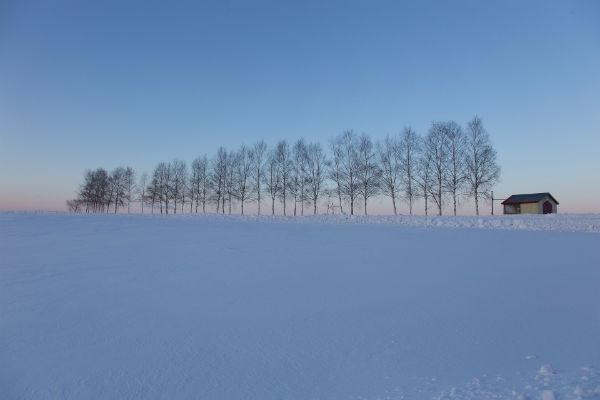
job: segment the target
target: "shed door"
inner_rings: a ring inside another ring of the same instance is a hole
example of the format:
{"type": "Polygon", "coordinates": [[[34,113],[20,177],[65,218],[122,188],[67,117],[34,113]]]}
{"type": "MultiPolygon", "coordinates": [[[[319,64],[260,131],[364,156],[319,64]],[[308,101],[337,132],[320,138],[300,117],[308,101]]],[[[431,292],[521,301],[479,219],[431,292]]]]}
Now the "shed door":
{"type": "Polygon", "coordinates": [[[553,208],[551,202],[547,201],[546,200],[543,204],[543,214],[549,214],[553,212],[553,208]]]}

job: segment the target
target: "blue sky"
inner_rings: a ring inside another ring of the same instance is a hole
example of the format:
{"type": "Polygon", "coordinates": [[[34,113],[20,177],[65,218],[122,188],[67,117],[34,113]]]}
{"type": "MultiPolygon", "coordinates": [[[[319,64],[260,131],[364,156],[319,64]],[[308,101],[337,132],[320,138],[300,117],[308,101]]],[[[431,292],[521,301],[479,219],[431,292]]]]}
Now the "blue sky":
{"type": "Polygon", "coordinates": [[[65,199],[72,197],[85,169],[129,164],[147,172],[159,161],[179,158],[190,161],[199,154],[212,154],[220,144],[231,148],[263,138],[269,142],[300,137],[325,142],[345,129],[364,131],[376,138],[410,125],[423,134],[432,120],[453,119],[464,125],[475,113],[483,119],[498,151],[503,173],[497,192],[502,195],[518,192],[552,191],[561,203],[561,211],[600,211],[600,1],[491,1],[415,2],[381,1],[225,2],[101,1],[0,1],[0,209],[63,209],[65,199]]]}

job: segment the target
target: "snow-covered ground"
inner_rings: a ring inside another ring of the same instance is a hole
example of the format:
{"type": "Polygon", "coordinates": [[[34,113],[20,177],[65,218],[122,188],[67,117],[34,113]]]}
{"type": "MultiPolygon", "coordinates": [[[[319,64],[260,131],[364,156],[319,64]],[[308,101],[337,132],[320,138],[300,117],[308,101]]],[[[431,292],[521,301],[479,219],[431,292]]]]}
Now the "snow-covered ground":
{"type": "Polygon", "coordinates": [[[5,213],[0,214],[0,399],[504,399],[600,399],[600,307],[600,216],[563,215],[526,217],[360,218],[330,217],[288,218],[90,215],[5,213]]]}

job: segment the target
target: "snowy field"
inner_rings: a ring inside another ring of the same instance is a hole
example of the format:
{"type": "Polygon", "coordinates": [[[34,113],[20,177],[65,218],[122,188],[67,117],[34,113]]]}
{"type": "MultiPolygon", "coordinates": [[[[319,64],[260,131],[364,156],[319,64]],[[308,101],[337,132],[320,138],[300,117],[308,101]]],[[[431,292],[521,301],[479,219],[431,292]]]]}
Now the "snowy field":
{"type": "Polygon", "coordinates": [[[600,215],[567,215],[523,217],[363,218],[325,217],[289,218],[92,215],[0,213],[0,399],[545,399],[600,399],[600,323],[600,215]]]}

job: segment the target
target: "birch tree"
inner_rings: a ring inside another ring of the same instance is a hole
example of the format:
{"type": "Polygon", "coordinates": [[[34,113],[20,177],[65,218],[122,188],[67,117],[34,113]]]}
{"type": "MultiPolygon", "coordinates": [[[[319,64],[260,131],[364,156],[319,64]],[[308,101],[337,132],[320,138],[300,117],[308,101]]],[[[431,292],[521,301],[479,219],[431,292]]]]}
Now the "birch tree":
{"type": "Polygon", "coordinates": [[[225,178],[225,189],[226,197],[223,197],[223,204],[222,206],[224,210],[226,198],[228,205],[228,213],[231,214],[232,212],[232,204],[236,194],[236,172],[238,161],[238,153],[232,151],[228,153],[225,178]]]}
{"type": "Polygon", "coordinates": [[[162,213],[162,202],[161,196],[162,192],[161,185],[161,176],[160,178],[161,170],[161,163],[155,167],[152,173],[152,177],[149,185],[147,190],[150,201],[151,207],[151,213],[154,214],[154,207],[157,202],[159,203],[161,215],[162,213]]]}
{"type": "Polygon", "coordinates": [[[91,212],[95,213],[99,212],[103,212],[108,208],[110,200],[109,194],[110,192],[110,178],[106,170],[99,168],[94,171],[86,171],[84,175],[84,181],[77,193],[77,198],[70,204],[76,206],[78,211],[84,211],[87,213],[91,212]]]}
{"type": "Polygon", "coordinates": [[[191,168],[190,182],[191,192],[191,202],[193,202],[195,207],[195,213],[198,213],[199,206],[202,205],[202,212],[205,213],[208,194],[209,182],[208,161],[206,156],[196,158],[192,163],[191,168]]]}
{"type": "Polygon", "coordinates": [[[178,160],[176,159],[170,164],[172,173],[170,175],[170,187],[171,189],[170,194],[173,201],[174,206],[173,210],[176,215],[177,209],[178,201],[182,208],[181,211],[183,211],[183,204],[185,201],[186,186],[187,176],[187,167],[184,161],[178,160]]]}
{"type": "Polygon", "coordinates": [[[342,143],[339,138],[336,138],[331,141],[330,145],[332,154],[331,159],[327,162],[328,170],[328,175],[329,179],[333,182],[335,186],[334,190],[338,201],[338,205],[342,214],[343,212],[343,205],[342,201],[343,191],[343,183],[342,164],[343,154],[342,143]]]}
{"type": "Polygon", "coordinates": [[[234,166],[234,171],[235,175],[234,179],[235,191],[235,196],[240,203],[241,210],[241,214],[244,215],[244,204],[249,201],[251,194],[251,173],[253,169],[253,164],[250,151],[248,150],[246,146],[242,146],[236,156],[236,162],[234,166]]]}
{"type": "Polygon", "coordinates": [[[135,180],[135,171],[131,166],[127,166],[124,171],[123,182],[125,190],[124,201],[127,206],[127,213],[130,214],[130,205],[134,200],[136,188],[137,188],[135,180]]]}
{"type": "Polygon", "coordinates": [[[272,215],[275,215],[275,200],[279,195],[281,188],[280,168],[279,167],[277,153],[274,148],[270,153],[267,160],[265,185],[270,196],[271,200],[271,207],[272,215]]]}
{"type": "Polygon", "coordinates": [[[416,179],[415,181],[417,185],[417,195],[424,199],[424,212],[427,217],[429,213],[429,201],[432,184],[432,169],[433,165],[431,157],[431,154],[427,152],[423,152],[420,157],[417,164],[416,179]]]}
{"type": "Polygon", "coordinates": [[[405,200],[408,202],[409,208],[409,214],[413,215],[413,203],[418,195],[417,184],[417,174],[419,166],[419,161],[420,141],[419,137],[413,129],[407,126],[403,131],[399,149],[400,155],[400,164],[401,182],[405,200]]]}
{"type": "Polygon", "coordinates": [[[451,196],[453,204],[453,214],[457,216],[457,206],[460,198],[463,194],[466,181],[466,139],[461,127],[455,121],[450,121],[444,124],[444,133],[446,137],[447,152],[448,158],[448,169],[445,175],[444,188],[451,196]]]}
{"type": "Polygon", "coordinates": [[[400,141],[397,136],[393,136],[387,135],[383,141],[377,143],[377,150],[381,171],[381,189],[383,194],[391,198],[392,202],[394,215],[397,215],[397,207],[396,200],[398,196],[400,188],[401,172],[401,156],[400,141]]]}
{"type": "Polygon", "coordinates": [[[340,147],[340,183],[341,195],[349,201],[350,209],[350,214],[354,216],[354,208],[355,202],[359,194],[359,163],[357,146],[358,148],[358,139],[355,133],[351,130],[345,132],[338,138],[339,144],[335,145],[340,147]]]}
{"type": "Polygon", "coordinates": [[[431,164],[431,176],[432,184],[430,187],[430,194],[438,209],[438,215],[442,216],[443,210],[443,204],[445,196],[444,184],[446,181],[446,175],[448,172],[448,139],[446,132],[445,124],[441,122],[434,122],[429,130],[424,142],[424,150],[426,154],[426,158],[431,164]]]}
{"type": "Polygon", "coordinates": [[[292,154],[291,177],[290,189],[294,200],[294,216],[297,216],[297,206],[300,202],[301,209],[299,214],[303,215],[304,211],[304,203],[306,196],[305,188],[306,184],[306,169],[307,149],[304,139],[300,139],[294,143],[292,154]]]}
{"type": "Polygon", "coordinates": [[[307,182],[309,189],[309,193],[310,199],[313,205],[313,214],[317,214],[318,210],[318,201],[323,192],[326,175],[325,171],[326,161],[326,157],[324,151],[319,143],[309,143],[307,150],[306,168],[307,174],[307,182]]]}
{"type": "Polygon", "coordinates": [[[126,179],[126,169],[122,167],[117,167],[111,172],[110,179],[110,184],[112,199],[113,204],[114,202],[114,213],[116,214],[119,207],[124,207],[127,194],[126,179]]]}
{"type": "Polygon", "coordinates": [[[277,143],[276,150],[276,160],[279,171],[279,177],[280,181],[279,190],[279,195],[280,199],[283,204],[283,215],[286,216],[286,203],[291,183],[292,167],[291,156],[291,152],[287,143],[287,141],[283,140],[277,143]]]}
{"type": "MultiPolygon", "coordinates": [[[[225,196],[226,189],[225,188],[228,158],[228,154],[224,147],[219,147],[216,155],[212,162],[210,178],[213,190],[213,199],[216,204],[216,212],[219,213],[221,204],[225,196]]],[[[224,214],[224,207],[222,211],[224,214]]]]}
{"type": "Polygon", "coordinates": [[[496,161],[496,152],[491,143],[490,138],[479,117],[475,116],[467,125],[466,164],[466,178],[470,196],[473,197],[475,203],[476,215],[479,215],[479,200],[486,197],[493,186],[500,179],[500,168],[496,161]]]}
{"type": "Polygon", "coordinates": [[[140,202],[141,209],[141,213],[144,214],[144,206],[147,200],[147,192],[148,178],[148,174],[145,172],[143,172],[140,177],[138,187],[138,198],[140,202]]]}
{"type": "Polygon", "coordinates": [[[264,173],[265,165],[267,154],[267,146],[265,142],[261,140],[256,143],[253,147],[251,154],[252,165],[253,167],[252,173],[252,177],[254,184],[254,191],[256,195],[257,203],[257,212],[259,216],[261,213],[261,201],[262,189],[261,184],[264,178],[264,173]]]}
{"type": "Polygon", "coordinates": [[[379,182],[381,173],[377,161],[377,156],[371,139],[367,134],[363,133],[358,140],[357,154],[358,172],[358,184],[357,193],[363,197],[364,205],[364,215],[367,215],[367,211],[368,199],[379,194],[379,182]]]}

